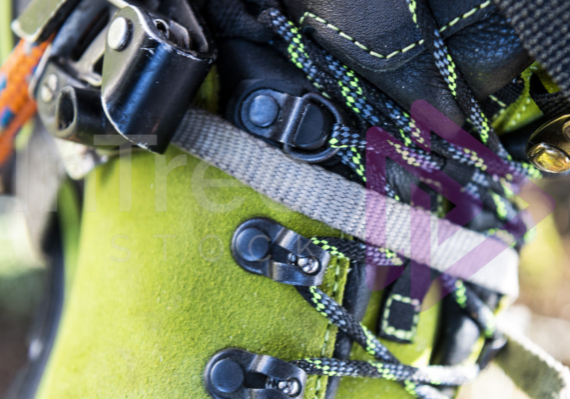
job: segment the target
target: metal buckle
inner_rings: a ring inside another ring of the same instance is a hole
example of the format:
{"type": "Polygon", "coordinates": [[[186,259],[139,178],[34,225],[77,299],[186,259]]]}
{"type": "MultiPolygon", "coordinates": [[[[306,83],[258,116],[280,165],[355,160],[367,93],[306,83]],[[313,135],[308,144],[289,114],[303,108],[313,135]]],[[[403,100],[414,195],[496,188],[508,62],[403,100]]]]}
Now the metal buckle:
{"type": "MultiPolygon", "coordinates": [[[[178,125],[214,61],[215,53],[211,40],[199,18],[185,0],[168,0],[155,3],[157,7],[146,9],[130,5],[119,8],[105,0],[83,0],[69,12],[53,42],[51,49],[37,70],[32,91],[37,100],[39,117],[53,136],[89,146],[100,146],[103,141],[96,140],[104,136],[116,136],[110,148],[129,142],[150,151],[164,153],[178,125]]],[[[53,25],[62,18],[62,10],[54,9],[55,21],[43,19],[44,27],[27,27],[28,31],[39,32],[50,31],[53,25]]],[[[32,18],[27,14],[33,12],[36,1],[15,24],[21,27],[32,18]]]]}
{"type": "Polygon", "coordinates": [[[251,273],[264,275],[277,282],[300,286],[313,286],[322,284],[326,268],[330,260],[330,254],[307,239],[269,219],[261,218],[255,218],[242,223],[236,230],[232,239],[232,253],[237,263],[243,268],[251,273]]]}
{"type": "Polygon", "coordinates": [[[283,150],[295,158],[311,163],[318,163],[326,161],[335,155],[340,150],[326,145],[335,123],[345,123],[345,118],[333,103],[317,93],[292,94],[295,90],[291,88],[283,89],[283,85],[269,80],[254,81],[243,81],[238,90],[238,94],[234,112],[230,117],[238,126],[255,135],[283,145],[283,150]]]}
{"type": "Polygon", "coordinates": [[[205,368],[204,377],[206,387],[211,396],[216,399],[280,399],[303,398],[307,376],[303,370],[289,363],[277,358],[265,355],[257,355],[240,349],[226,349],[215,354],[209,361],[205,368]]]}

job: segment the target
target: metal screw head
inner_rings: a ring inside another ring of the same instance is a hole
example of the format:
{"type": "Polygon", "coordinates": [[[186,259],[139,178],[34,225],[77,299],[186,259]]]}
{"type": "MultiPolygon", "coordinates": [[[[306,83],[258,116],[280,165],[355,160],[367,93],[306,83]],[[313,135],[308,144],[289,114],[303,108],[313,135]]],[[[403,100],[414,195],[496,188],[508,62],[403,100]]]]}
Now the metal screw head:
{"type": "Polygon", "coordinates": [[[110,48],[117,51],[120,51],[127,47],[131,37],[130,21],[123,17],[117,17],[111,24],[108,30],[107,37],[107,42],[110,48]]]}
{"type": "Polygon", "coordinates": [[[43,102],[48,103],[52,101],[55,95],[55,93],[58,87],[58,78],[56,74],[50,74],[45,80],[40,89],[40,95],[43,102]]]}
{"type": "Polygon", "coordinates": [[[527,153],[529,160],[538,168],[543,171],[554,173],[561,173],[570,170],[570,159],[565,152],[558,148],[546,143],[538,143],[531,148],[527,153]]]}
{"type": "Polygon", "coordinates": [[[319,264],[318,260],[312,257],[297,257],[296,264],[302,269],[304,273],[309,274],[313,274],[319,271],[319,264]]]}
{"type": "Polygon", "coordinates": [[[300,382],[293,378],[292,379],[284,381],[279,381],[277,384],[277,388],[280,390],[285,394],[291,397],[297,396],[300,391],[300,382]]]}

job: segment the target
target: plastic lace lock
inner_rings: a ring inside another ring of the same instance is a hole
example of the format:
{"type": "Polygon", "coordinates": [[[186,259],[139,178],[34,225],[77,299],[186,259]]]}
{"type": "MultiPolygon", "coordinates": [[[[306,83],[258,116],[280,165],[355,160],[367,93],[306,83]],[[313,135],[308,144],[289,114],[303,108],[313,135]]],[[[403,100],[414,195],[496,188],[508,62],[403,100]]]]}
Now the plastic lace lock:
{"type": "MultiPolygon", "coordinates": [[[[38,68],[29,89],[38,102],[38,113],[46,129],[56,137],[80,144],[107,150],[131,143],[147,150],[160,153],[164,152],[215,58],[213,44],[188,2],[177,0],[167,0],[150,4],[148,8],[135,7],[122,1],[114,2],[125,6],[120,8],[105,0],[83,0],[68,13],[51,46],[38,68]]],[[[40,32],[50,29],[46,26],[35,29],[40,32]]],[[[28,27],[29,32],[34,31],[33,27],[28,27]]]]}
{"type": "Polygon", "coordinates": [[[283,150],[295,158],[311,163],[319,163],[328,160],[338,152],[339,148],[328,147],[327,143],[335,123],[345,123],[344,116],[334,104],[319,94],[313,93],[300,94],[302,91],[289,87],[285,88],[279,83],[269,80],[248,80],[239,85],[234,106],[230,106],[229,119],[248,132],[276,143],[282,144],[283,150]]]}
{"type": "Polygon", "coordinates": [[[269,219],[261,218],[254,218],[245,222],[238,227],[233,236],[232,243],[232,253],[237,263],[248,272],[266,276],[277,282],[300,286],[316,286],[322,283],[327,266],[330,260],[330,254],[307,239],[269,219]]]}
{"type": "Polygon", "coordinates": [[[204,377],[206,387],[211,396],[216,399],[280,399],[303,398],[306,381],[306,373],[298,367],[277,358],[265,355],[257,355],[240,349],[226,349],[215,354],[209,361],[205,368],[204,377]]]}

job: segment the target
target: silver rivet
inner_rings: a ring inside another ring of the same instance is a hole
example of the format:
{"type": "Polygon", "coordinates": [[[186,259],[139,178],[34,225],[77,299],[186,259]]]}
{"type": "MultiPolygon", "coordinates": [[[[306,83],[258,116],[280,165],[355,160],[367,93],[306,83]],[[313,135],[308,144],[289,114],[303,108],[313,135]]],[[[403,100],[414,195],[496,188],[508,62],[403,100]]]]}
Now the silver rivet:
{"type": "Polygon", "coordinates": [[[108,31],[107,38],[107,42],[110,48],[114,50],[119,51],[123,50],[128,44],[130,40],[131,35],[130,28],[130,21],[122,17],[118,17],[111,24],[108,31]]]}
{"type": "Polygon", "coordinates": [[[315,259],[311,257],[298,257],[296,263],[303,271],[304,273],[308,274],[312,274],[317,272],[319,268],[319,262],[315,259]]]}
{"type": "Polygon", "coordinates": [[[40,88],[40,92],[41,98],[43,102],[48,103],[52,101],[55,95],[55,93],[58,87],[58,77],[54,74],[50,74],[45,80],[40,88]]]}
{"type": "Polygon", "coordinates": [[[309,260],[308,258],[300,257],[297,261],[297,265],[300,267],[304,267],[308,265],[309,264],[309,260]]]}
{"type": "Polygon", "coordinates": [[[316,258],[307,256],[299,256],[289,252],[288,256],[288,260],[289,264],[295,265],[299,267],[306,274],[312,275],[318,272],[320,268],[320,263],[316,258]]]}
{"type": "Polygon", "coordinates": [[[285,381],[279,381],[277,385],[277,388],[283,392],[285,394],[291,397],[293,397],[297,395],[300,391],[300,384],[295,378],[285,381]]]}

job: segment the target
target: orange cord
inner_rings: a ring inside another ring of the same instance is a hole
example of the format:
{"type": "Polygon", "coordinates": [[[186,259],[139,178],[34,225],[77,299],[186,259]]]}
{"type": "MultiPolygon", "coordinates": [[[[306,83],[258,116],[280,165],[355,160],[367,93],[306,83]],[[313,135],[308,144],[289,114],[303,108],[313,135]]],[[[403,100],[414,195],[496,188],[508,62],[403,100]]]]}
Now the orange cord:
{"type": "Polygon", "coordinates": [[[31,44],[21,40],[0,68],[0,166],[4,164],[13,151],[13,145],[14,137],[25,123],[35,114],[36,106],[34,99],[29,96],[28,91],[30,80],[34,71],[45,51],[50,41],[37,44],[31,44]]]}

